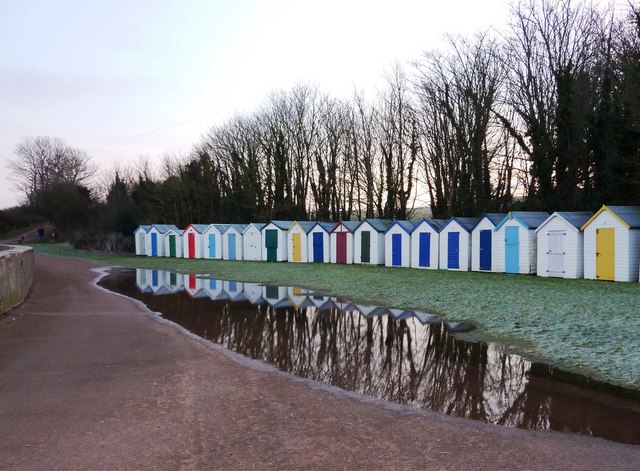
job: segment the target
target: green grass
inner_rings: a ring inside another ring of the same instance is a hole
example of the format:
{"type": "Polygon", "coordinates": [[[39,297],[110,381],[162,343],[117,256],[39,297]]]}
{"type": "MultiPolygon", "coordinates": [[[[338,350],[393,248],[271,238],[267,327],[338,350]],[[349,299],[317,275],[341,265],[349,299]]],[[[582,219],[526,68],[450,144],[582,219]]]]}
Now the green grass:
{"type": "Polygon", "coordinates": [[[303,264],[176,259],[109,255],[76,250],[64,244],[34,244],[37,252],[61,256],[89,259],[107,264],[135,268],[153,268],[211,275],[223,279],[306,287],[328,295],[342,296],[356,302],[406,309],[415,309],[437,314],[444,319],[454,321],[465,320],[479,325],[481,329],[464,335],[466,339],[492,341],[534,360],[539,360],[619,386],[640,389],[640,284],[603,282],[584,280],[547,279],[535,276],[422,270],[413,269],[325,264],[303,264]]]}

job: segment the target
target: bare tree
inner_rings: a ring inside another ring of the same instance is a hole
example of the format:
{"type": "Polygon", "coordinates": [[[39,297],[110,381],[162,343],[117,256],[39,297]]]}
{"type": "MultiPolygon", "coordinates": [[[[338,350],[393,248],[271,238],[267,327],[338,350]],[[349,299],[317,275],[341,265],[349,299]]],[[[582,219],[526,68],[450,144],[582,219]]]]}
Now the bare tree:
{"type": "Polygon", "coordinates": [[[17,188],[24,194],[27,203],[31,205],[36,204],[41,193],[55,184],[72,184],[77,185],[84,184],[96,171],[96,167],[86,152],[69,146],[64,140],[43,136],[25,138],[17,144],[15,151],[17,158],[8,161],[8,168],[17,188]]]}

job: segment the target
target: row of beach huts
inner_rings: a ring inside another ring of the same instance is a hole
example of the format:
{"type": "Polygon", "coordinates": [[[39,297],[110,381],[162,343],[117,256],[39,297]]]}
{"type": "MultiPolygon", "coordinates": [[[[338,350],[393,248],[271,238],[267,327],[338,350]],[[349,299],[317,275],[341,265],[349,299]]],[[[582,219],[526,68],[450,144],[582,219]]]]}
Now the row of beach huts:
{"type": "Polygon", "coordinates": [[[605,206],[596,212],[537,212],[515,211],[504,214],[490,213],[478,218],[454,217],[450,219],[424,219],[418,222],[397,220],[369,219],[362,221],[341,221],[337,223],[304,221],[271,221],[267,223],[231,224],[192,224],[182,231],[173,225],[142,225],[135,232],[136,255],[233,260],[274,261],[385,265],[395,267],[530,274],[547,277],[580,278],[619,281],[638,281],[640,272],[640,206],[605,206]]]}

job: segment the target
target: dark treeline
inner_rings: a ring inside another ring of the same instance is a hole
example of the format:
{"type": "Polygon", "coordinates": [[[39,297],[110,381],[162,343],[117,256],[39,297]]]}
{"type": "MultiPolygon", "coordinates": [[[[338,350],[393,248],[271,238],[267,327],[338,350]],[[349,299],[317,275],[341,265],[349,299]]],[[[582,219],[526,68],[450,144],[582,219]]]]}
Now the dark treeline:
{"type": "Polygon", "coordinates": [[[357,92],[349,99],[338,99],[307,83],[273,94],[253,113],[237,116],[210,129],[189,155],[165,159],[161,168],[121,169],[110,176],[102,194],[104,212],[119,231],[143,223],[174,223],[182,227],[190,223],[265,221],[271,219],[305,219],[332,220],[377,217],[403,219],[415,216],[415,209],[428,204],[433,217],[476,216],[484,212],[514,209],[557,210],[595,209],[601,204],[640,204],[640,8],[631,2],[625,11],[614,12],[593,5],[565,0],[524,0],[513,4],[509,22],[498,32],[487,32],[468,37],[450,37],[442,50],[427,51],[406,68],[396,64],[385,76],[385,84],[372,100],[357,92]]]}

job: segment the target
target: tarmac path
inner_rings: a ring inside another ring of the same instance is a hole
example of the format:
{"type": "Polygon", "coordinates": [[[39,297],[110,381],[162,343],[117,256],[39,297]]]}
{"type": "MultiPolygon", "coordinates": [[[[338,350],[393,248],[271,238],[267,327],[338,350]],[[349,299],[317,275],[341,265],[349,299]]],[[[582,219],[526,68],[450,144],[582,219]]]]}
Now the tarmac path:
{"type": "Polygon", "coordinates": [[[505,428],[354,396],[336,389],[292,377],[210,345],[160,320],[138,303],[94,286],[96,263],[38,255],[36,259],[36,283],[24,304],[0,318],[0,470],[256,469],[412,469],[640,469],[640,448],[582,436],[505,428]]]}

